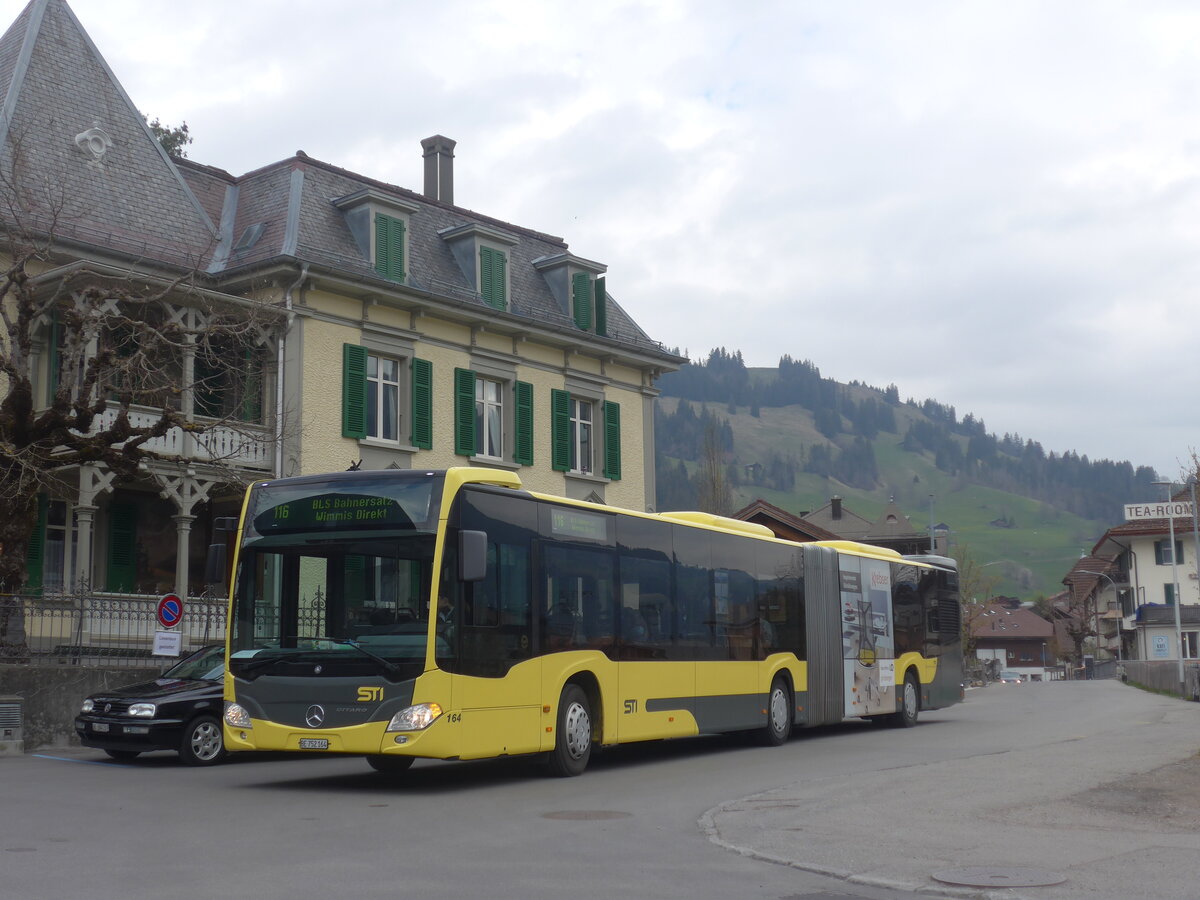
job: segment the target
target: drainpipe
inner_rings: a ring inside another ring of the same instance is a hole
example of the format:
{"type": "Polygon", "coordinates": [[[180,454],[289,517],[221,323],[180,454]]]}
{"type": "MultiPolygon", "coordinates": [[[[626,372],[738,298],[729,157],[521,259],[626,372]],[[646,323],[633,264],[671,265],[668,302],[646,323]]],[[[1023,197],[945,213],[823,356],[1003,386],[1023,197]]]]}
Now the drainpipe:
{"type": "Polygon", "coordinates": [[[294,291],[300,287],[307,277],[309,267],[306,262],[301,268],[300,274],[296,281],[286,288],[284,298],[284,307],[287,312],[285,331],[279,338],[277,350],[277,366],[275,420],[275,458],[274,471],[276,479],[283,477],[283,441],[284,371],[285,349],[286,337],[294,323],[293,301],[292,296],[294,291]]]}

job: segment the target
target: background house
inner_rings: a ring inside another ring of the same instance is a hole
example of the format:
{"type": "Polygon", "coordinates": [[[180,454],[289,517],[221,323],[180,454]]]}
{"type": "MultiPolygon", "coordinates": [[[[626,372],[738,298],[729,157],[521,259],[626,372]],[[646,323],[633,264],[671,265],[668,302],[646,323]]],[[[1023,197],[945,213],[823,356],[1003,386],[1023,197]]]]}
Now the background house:
{"type": "Polygon", "coordinates": [[[993,677],[1003,670],[1012,670],[1031,677],[1044,678],[1048,669],[1057,665],[1058,661],[1054,649],[1054,633],[1051,624],[1032,611],[1015,603],[991,603],[969,623],[976,657],[990,669],[993,677]]]}

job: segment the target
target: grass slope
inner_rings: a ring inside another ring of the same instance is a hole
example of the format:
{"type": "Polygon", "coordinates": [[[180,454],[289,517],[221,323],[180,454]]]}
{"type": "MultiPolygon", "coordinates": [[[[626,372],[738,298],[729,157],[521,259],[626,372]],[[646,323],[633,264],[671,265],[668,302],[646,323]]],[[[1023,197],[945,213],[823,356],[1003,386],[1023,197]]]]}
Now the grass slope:
{"type": "MultiPolygon", "coordinates": [[[[780,492],[765,485],[741,484],[734,489],[734,509],[760,498],[796,514],[822,507],[834,494],[842,497],[850,510],[872,521],[893,497],[919,532],[929,527],[931,496],[933,521],[949,525],[952,549],[964,547],[996,577],[995,593],[1031,599],[1040,594],[1050,595],[1062,589],[1061,579],[1107,528],[1105,523],[1085,519],[1038,500],[974,483],[938,470],[929,455],[905,451],[899,444],[910,417],[922,415],[904,406],[896,410],[899,434],[881,433],[873,444],[881,482],[872,490],[861,490],[821,476],[799,474],[793,492],[780,492]],[[990,523],[1006,519],[1016,527],[1004,528],[990,523]]],[[[800,407],[763,408],[757,418],[743,407],[732,413],[722,405],[709,405],[712,411],[729,420],[734,436],[734,462],[742,472],[751,463],[766,464],[773,454],[804,460],[808,448],[817,443],[830,443],[814,428],[810,412],[800,407]]],[[[658,400],[664,413],[673,411],[679,400],[665,396],[658,400]]]]}

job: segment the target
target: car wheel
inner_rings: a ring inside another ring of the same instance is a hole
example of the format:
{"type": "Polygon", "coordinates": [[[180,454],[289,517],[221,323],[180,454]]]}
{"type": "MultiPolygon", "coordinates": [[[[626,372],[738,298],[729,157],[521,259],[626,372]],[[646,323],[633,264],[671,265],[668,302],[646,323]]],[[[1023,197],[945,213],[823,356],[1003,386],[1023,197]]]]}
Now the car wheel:
{"type": "Polygon", "coordinates": [[[910,671],[905,678],[900,695],[897,699],[897,711],[888,719],[892,727],[905,728],[914,726],[917,722],[920,704],[919,684],[914,674],[910,671]]]}
{"type": "Polygon", "coordinates": [[[399,774],[411,768],[415,758],[410,756],[401,756],[376,754],[366,756],[367,763],[378,772],[386,774],[399,774]]]}
{"type": "Polygon", "coordinates": [[[784,680],[777,677],[772,684],[769,696],[766,727],[759,733],[762,743],[767,746],[779,746],[785,743],[790,735],[792,728],[791,708],[792,704],[791,694],[784,680]]]}
{"type": "Polygon", "coordinates": [[[179,751],[180,758],[186,765],[199,766],[213,765],[223,760],[225,754],[221,724],[214,716],[204,715],[192,720],[186,727],[179,751]]]}
{"type": "Polygon", "coordinates": [[[103,752],[112,759],[119,761],[130,761],[136,758],[140,755],[140,751],[118,750],[107,749],[103,752]]]}
{"type": "Polygon", "coordinates": [[[568,683],[563,689],[559,703],[555,747],[549,754],[549,767],[552,774],[562,777],[576,776],[584,771],[589,761],[592,747],[592,724],[589,705],[585,692],[577,685],[568,683]]]}

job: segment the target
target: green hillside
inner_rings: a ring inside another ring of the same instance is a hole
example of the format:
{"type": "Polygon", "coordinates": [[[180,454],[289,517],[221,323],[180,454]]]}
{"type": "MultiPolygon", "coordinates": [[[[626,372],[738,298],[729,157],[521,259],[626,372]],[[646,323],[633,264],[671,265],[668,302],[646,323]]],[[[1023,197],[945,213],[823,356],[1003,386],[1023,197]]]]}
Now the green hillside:
{"type": "MultiPolygon", "coordinates": [[[[931,453],[907,451],[901,444],[910,422],[925,417],[916,406],[895,406],[897,432],[880,432],[870,441],[879,477],[873,489],[857,488],[832,478],[796,471],[793,488],[785,492],[766,485],[749,483],[755,463],[765,467],[773,457],[792,458],[801,471],[814,446],[823,445],[836,452],[854,439],[846,433],[829,440],[817,428],[812,411],[802,406],[758,407],[754,416],[751,407],[708,402],[706,410],[729,423],[734,445],[725,454],[726,471],[740,482],[732,487],[734,510],[758,497],[797,515],[824,505],[834,494],[842,497],[850,510],[873,521],[892,497],[909,516],[916,531],[928,530],[932,500],[933,521],[949,525],[952,548],[968,547],[972,556],[998,578],[994,592],[1028,599],[1062,590],[1061,578],[1111,523],[1085,518],[1047,501],[977,483],[970,478],[938,469],[931,453]]],[[[841,385],[840,390],[851,397],[880,397],[872,388],[841,385]]],[[[660,415],[668,415],[677,409],[680,398],[664,396],[659,399],[660,415]]],[[[683,460],[689,473],[696,471],[697,460],[683,460]]],[[[678,466],[678,458],[663,458],[659,464],[678,466]]],[[[752,378],[759,381],[761,370],[752,370],[752,378]]],[[[692,399],[689,403],[698,410],[703,405],[692,399]]]]}

